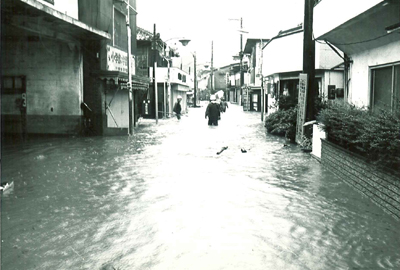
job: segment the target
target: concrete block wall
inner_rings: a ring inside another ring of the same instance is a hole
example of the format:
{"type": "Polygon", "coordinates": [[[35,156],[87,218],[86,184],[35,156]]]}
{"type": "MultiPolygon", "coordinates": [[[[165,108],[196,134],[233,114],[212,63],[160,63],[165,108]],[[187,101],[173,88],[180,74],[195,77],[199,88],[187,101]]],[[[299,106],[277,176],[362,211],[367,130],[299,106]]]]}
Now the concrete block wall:
{"type": "Polygon", "coordinates": [[[391,173],[385,172],[368,163],[361,157],[334,144],[322,139],[321,164],[331,171],[345,182],[369,198],[373,202],[398,221],[400,221],[400,175],[395,172],[391,173]]]}

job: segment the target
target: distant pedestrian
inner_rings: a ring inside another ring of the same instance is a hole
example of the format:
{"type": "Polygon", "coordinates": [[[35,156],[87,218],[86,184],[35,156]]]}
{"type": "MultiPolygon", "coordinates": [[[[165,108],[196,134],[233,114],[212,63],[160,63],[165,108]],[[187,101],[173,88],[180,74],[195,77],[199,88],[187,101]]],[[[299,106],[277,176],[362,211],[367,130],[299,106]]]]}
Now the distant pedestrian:
{"type": "Polygon", "coordinates": [[[178,95],[177,100],[177,101],[174,106],[173,110],[175,113],[178,120],[182,119],[181,118],[181,110],[182,110],[180,102],[181,102],[182,98],[180,95],[178,95]]]}
{"type": "Polygon", "coordinates": [[[221,114],[222,110],[221,105],[221,100],[218,96],[217,94],[216,97],[216,103],[218,107],[218,113],[219,111],[218,120],[221,120],[221,114]]]}
{"type": "Polygon", "coordinates": [[[210,102],[207,107],[205,114],[205,118],[209,117],[208,118],[208,125],[211,125],[218,126],[218,120],[220,116],[220,110],[218,104],[216,103],[216,99],[214,95],[211,95],[210,100],[210,102]]]}
{"type": "Polygon", "coordinates": [[[224,101],[226,100],[222,98],[221,101],[221,110],[222,112],[226,112],[226,108],[228,108],[228,105],[226,101],[224,101]]]}

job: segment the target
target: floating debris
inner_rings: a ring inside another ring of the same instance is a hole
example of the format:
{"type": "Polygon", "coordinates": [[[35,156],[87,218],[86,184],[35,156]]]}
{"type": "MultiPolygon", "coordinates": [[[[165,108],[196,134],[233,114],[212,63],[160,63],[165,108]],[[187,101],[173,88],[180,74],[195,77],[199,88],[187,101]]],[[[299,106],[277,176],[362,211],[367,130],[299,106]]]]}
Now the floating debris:
{"type": "Polygon", "coordinates": [[[221,147],[223,148],[218,152],[217,153],[218,156],[220,154],[227,149],[229,148],[226,146],[225,147],[221,147]]]}

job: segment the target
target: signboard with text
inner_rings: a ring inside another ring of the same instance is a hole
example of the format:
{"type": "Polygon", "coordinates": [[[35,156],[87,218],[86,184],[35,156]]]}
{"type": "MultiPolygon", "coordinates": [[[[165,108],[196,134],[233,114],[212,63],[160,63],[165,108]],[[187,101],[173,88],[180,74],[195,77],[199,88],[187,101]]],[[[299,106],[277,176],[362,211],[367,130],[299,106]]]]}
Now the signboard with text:
{"type": "MultiPolygon", "coordinates": [[[[117,48],[107,45],[107,70],[110,71],[119,71],[121,72],[128,73],[128,54],[125,52],[117,48]]],[[[135,61],[134,57],[131,57],[131,64],[132,74],[135,74],[135,61]]]]}
{"type": "Polygon", "coordinates": [[[303,73],[302,72],[299,76],[299,84],[298,103],[297,122],[296,131],[296,135],[295,142],[300,143],[304,133],[304,128],[303,126],[305,122],[306,114],[306,108],[308,85],[308,75],[303,73]]]}

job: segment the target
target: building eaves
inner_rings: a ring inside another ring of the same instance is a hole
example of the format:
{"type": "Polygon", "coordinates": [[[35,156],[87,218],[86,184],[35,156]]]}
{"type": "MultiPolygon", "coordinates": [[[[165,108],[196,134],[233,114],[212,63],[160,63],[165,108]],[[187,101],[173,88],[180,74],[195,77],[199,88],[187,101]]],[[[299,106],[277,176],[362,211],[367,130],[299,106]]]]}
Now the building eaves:
{"type": "Polygon", "coordinates": [[[392,31],[399,25],[400,15],[399,17],[400,4],[400,0],[392,0],[388,1],[380,2],[359,14],[336,26],[334,28],[320,36],[315,37],[318,40],[322,40],[331,44],[346,54],[350,55],[378,48],[399,40],[398,31],[392,31]]]}
{"type": "Polygon", "coordinates": [[[255,39],[247,39],[243,53],[244,52],[246,54],[250,54],[252,52],[252,48],[259,42],[262,40],[262,41],[266,43],[271,39],[257,39],[253,38],[255,39]]]}
{"type": "Polygon", "coordinates": [[[303,24],[302,23],[297,26],[297,27],[286,30],[283,30],[279,31],[278,35],[275,36],[270,39],[263,47],[264,50],[273,40],[280,38],[289,36],[295,34],[300,33],[304,31],[303,26],[303,24]]]}
{"type": "Polygon", "coordinates": [[[298,33],[303,32],[303,24],[301,24],[296,27],[285,30],[281,30],[278,34],[279,35],[275,38],[277,38],[283,37],[298,33]]]}
{"type": "Polygon", "coordinates": [[[37,22],[40,17],[44,18],[41,28],[47,27],[52,29],[56,34],[62,33],[67,34],[79,39],[111,39],[111,35],[104,31],[95,28],[41,3],[36,0],[5,0],[2,4],[2,16],[3,14],[10,25],[30,31],[39,32],[43,31],[34,27],[31,27],[30,20],[36,19],[37,22]]]}

